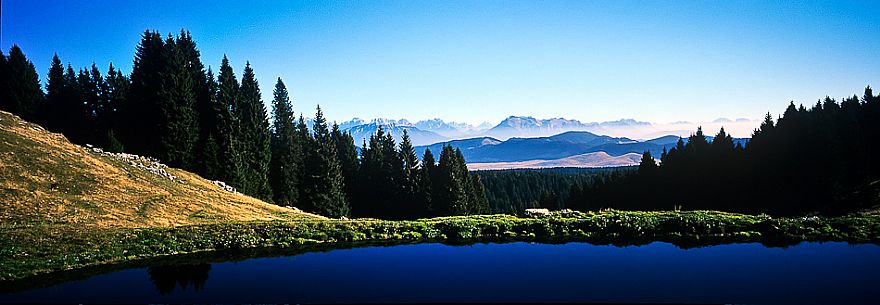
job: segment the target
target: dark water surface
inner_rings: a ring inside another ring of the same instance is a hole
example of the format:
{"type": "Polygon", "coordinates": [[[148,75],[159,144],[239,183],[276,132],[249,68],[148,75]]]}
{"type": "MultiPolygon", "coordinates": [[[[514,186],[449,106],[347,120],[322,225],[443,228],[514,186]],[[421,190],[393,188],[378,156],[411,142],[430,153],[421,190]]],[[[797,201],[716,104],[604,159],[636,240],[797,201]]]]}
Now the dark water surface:
{"type": "Polygon", "coordinates": [[[732,244],[682,250],[672,244],[656,242],[647,245],[621,247],[580,243],[554,244],[517,243],[456,246],[440,244],[425,244],[359,248],[230,262],[156,266],[118,271],[67,282],[50,287],[9,294],[0,294],[0,302],[74,302],[97,303],[130,302],[186,303],[223,302],[446,302],[452,301],[493,302],[519,301],[758,303],[813,303],[832,304],[855,303],[880,304],[880,246],[871,244],[823,243],[805,243],[785,248],[769,248],[759,244],[732,244]]]}

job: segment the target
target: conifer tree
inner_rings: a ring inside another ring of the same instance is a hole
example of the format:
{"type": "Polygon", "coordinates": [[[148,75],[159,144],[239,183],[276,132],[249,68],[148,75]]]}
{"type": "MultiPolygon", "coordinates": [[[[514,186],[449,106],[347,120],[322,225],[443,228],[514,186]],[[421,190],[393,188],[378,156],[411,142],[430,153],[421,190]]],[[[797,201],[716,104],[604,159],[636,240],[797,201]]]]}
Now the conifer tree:
{"type": "Polygon", "coordinates": [[[435,185],[439,185],[437,174],[437,167],[435,159],[430,149],[427,147],[424,153],[419,171],[420,175],[419,182],[419,193],[420,195],[419,202],[421,206],[421,215],[417,216],[432,216],[436,215],[434,205],[436,193],[435,192],[435,185]]]}
{"type": "Polygon", "coordinates": [[[337,152],[337,156],[341,169],[345,186],[345,192],[349,202],[352,206],[359,200],[358,196],[357,183],[359,172],[359,164],[357,152],[353,139],[350,133],[340,131],[339,126],[334,123],[331,132],[331,137],[337,152]]]}
{"type": "Polygon", "coordinates": [[[121,125],[126,124],[119,117],[120,113],[119,108],[126,103],[130,83],[128,78],[110,63],[107,75],[105,79],[105,93],[109,107],[108,112],[110,117],[106,119],[108,125],[107,138],[105,142],[106,147],[117,152],[121,152],[123,147],[116,131],[121,129],[121,125]]]}
{"type": "Polygon", "coordinates": [[[81,137],[74,138],[74,141],[81,144],[86,143],[94,145],[96,138],[96,127],[97,115],[100,111],[101,101],[100,89],[98,83],[103,81],[100,75],[92,75],[89,69],[82,68],[77,75],[77,91],[79,94],[79,100],[85,104],[86,113],[84,129],[81,132],[81,137]]]}
{"type": "Polygon", "coordinates": [[[207,101],[202,101],[197,99],[196,109],[199,117],[199,145],[197,146],[196,153],[198,157],[196,161],[196,171],[204,177],[208,179],[220,179],[222,171],[221,160],[222,151],[218,139],[221,139],[225,129],[231,127],[226,125],[224,118],[229,116],[229,109],[225,105],[221,105],[217,97],[218,91],[218,85],[210,66],[206,72],[205,90],[207,101]]]}
{"type": "Polygon", "coordinates": [[[217,85],[217,92],[213,108],[217,122],[213,136],[218,145],[221,158],[220,163],[221,172],[218,174],[218,178],[231,185],[240,188],[244,179],[243,173],[242,156],[239,150],[239,129],[237,116],[234,113],[238,103],[239,89],[239,84],[237,80],[226,56],[224,55],[219,71],[217,85]]]}
{"type": "Polygon", "coordinates": [[[87,100],[94,101],[94,105],[90,108],[93,115],[92,124],[92,131],[93,135],[91,138],[92,144],[102,147],[107,147],[108,141],[108,133],[112,126],[116,114],[111,99],[111,93],[107,81],[101,74],[97,67],[93,62],[89,74],[91,78],[90,82],[91,90],[96,90],[89,93],[95,95],[87,100]]]}
{"type": "MultiPolygon", "coordinates": [[[[44,126],[48,129],[55,132],[62,132],[61,127],[61,122],[66,114],[63,112],[64,102],[64,91],[65,87],[64,78],[64,67],[56,52],[53,58],[48,74],[48,78],[46,84],[46,101],[44,113],[42,114],[44,126]]],[[[68,112],[66,115],[70,115],[68,112]]]]}
{"type": "Polygon", "coordinates": [[[85,144],[81,141],[88,135],[88,119],[89,115],[84,102],[80,93],[80,87],[77,74],[69,63],[63,78],[62,96],[60,99],[59,112],[58,129],[70,140],[80,144],[85,144]]]}
{"type": "Polygon", "coordinates": [[[28,60],[18,45],[13,44],[9,52],[8,57],[4,57],[4,62],[0,64],[0,75],[5,81],[1,89],[3,94],[0,98],[0,109],[16,114],[29,121],[35,121],[43,100],[43,93],[36,70],[32,62],[28,60]]]}
{"type": "Polygon", "coordinates": [[[441,215],[464,215],[468,212],[467,176],[462,175],[458,164],[459,160],[456,155],[455,149],[449,145],[444,145],[441,153],[438,168],[439,173],[440,171],[439,187],[435,189],[437,201],[434,205],[435,211],[441,215]]]}
{"type": "Polygon", "coordinates": [[[652,156],[650,151],[645,151],[642,155],[639,165],[639,169],[638,170],[640,174],[651,174],[655,172],[657,167],[656,162],[652,156]]]}
{"type": "Polygon", "coordinates": [[[344,192],[344,183],[336,153],[327,124],[320,107],[318,107],[314,121],[313,144],[306,148],[306,160],[304,170],[304,178],[302,182],[305,188],[305,199],[311,211],[329,217],[347,217],[351,211],[344,192]]]}
{"type": "Polygon", "coordinates": [[[144,31],[137,47],[130,78],[131,84],[129,94],[125,104],[121,106],[121,121],[125,122],[119,131],[122,136],[123,143],[132,153],[157,157],[162,147],[161,140],[160,122],[161,114],[158,102],[162,100],[159,95],[166,62],[165,42],[157,31],[144,31]]]}
{"type": "Polygon", "coordinates": [[[398,157],[402,162],[402,168],[401,195],[399,199],[398,209],[406,217],[412,217],[421,213],[418,201],[419,181],[420,175],[418,169],[419,161],[407,131],[408,130],[404,129],[401,141],[399,145],[399,152],[398,157]]]}
{"type": "Polygon", "coordinates": [[[245,193],[264,200],[270,200],[272,196],[268,178],[271,155],[269,125],[265,106],[262,101],[259,86],[249,62],[245,65],[240,92],[240,98],[236,112],[239,122],[241,151],[244,157],[245,179],[243,186],[245,193]]]}
{"type": "Polygon", "coordinates": [[[272,147],[270,170],[270,179],[274,202],[279,205],[294,206],[298,204],[299,196],[299,183],[300,171],[298,159],[302,152],[297,142],[296,127],[293,111],[286,86],[279,76],[273,94],[273,110],[272,147]]]}
{"type": "Polygon", "coordinates": [[[472,191],[471,195],[472,205],[471,213],[475,215],[483,214],[487,214],[491,212],[491,210],[485,188],[479,175],[472,175],[470,180],[472,184],[472,191]]]}
{"type": "Polygon", "coordinates": [[[192,168],[195,147],[198,136],[197,115],[195,111],[196,98],[192,76],[189,69],[189,60],[178,46],[174,37],[169,34],[165,42],[164,53],[165,67],[161,70],[158,95],[159,125],[159,141],[160,145],[156,155],[170,166],[186,168],[192,168]]]}
{"type": "Polygon", "coordinates": [[[11,80],[12,76],[10,71],[7,57],[4,54],[2,50],[0,50],[0,110],[4,110],[8,111],[12,109],[12,95],[11,80]]]}

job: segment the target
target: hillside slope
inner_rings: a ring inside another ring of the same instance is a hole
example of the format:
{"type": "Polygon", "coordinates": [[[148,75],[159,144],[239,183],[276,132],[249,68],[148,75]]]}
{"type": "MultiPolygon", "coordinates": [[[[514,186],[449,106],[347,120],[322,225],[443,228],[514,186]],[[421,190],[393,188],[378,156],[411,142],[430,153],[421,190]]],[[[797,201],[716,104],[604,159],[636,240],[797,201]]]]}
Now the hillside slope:
{"type": "Polygon", "coordinates": [[[286,219],[315,216],[264,202],[238,193],[229,192],[194,174],[178,169],[168,168],[143,158],[125,158],[72,144],[62,135],[49,132],[39,126],[25,121],[7,112],[0,111],[0,225],[6,228],[27,227],[37,225],[65,225],[103,227],[157,227],[229,221],[286,219]]]}

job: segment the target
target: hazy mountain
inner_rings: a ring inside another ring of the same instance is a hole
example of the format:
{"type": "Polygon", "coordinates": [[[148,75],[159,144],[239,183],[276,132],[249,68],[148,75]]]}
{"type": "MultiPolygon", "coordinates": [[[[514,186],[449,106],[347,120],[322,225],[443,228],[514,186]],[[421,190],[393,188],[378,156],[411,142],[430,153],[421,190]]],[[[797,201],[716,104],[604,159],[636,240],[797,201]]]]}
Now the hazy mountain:
{"type": "MultiPolygon", "coordinates": [[[[490,137],[483,137],[437,143],[426,146],[416,146],[416,151],[419,156],[423,154],[425,149],[429,148],[434,152],[439,152],[443,145],[450,145],[461,150],[468,163],[516,162],[534,160],[554,160],[584,154],[599,152],[604,152],[613,157],[625,155],[632,153],[640,154],[649,150],[657,159],[661,155],[663,148],[669,149],[675,146],[680,136],[670,135],[644,141],[638,141],[623,137],[614,137],[594,134],[589,132],[578,131],[576,132],[567,132],[548,137],[522,138],[513,138],[503,141],[490,137]]],[[[734,138],[734,142],[744,145],[750,140],[746,138],[734,138]]],[[[711,141],[712,137],[706,139],[711,141]]]]}
{"type": "Polygon", "coordinates": [[[419,155],[423,154],[425,148],[429,148],[433,151],[439,151],[445,143],[461,150],[468,163],[497,162],[511,162],[541,159],[548,160],[563,158],[575,155],[606,150],[612,155],[620,155],[630,152],[642,153],[643,149],[653,150],[657,149],[662,150],[663,146],[649,143],[643,143],[627,138],[598,135],[588,132],[568,132],[548,137],[522,138],[513,138],[503,141],[490,137],[485,137],[437,143],[429,146],[420,146],[415,148],[419,155]]]}
{"type": "MultiPolygon", "coordinates": [[[[671,141],[673,145],[678,139],[666,136],[677,136],[686,137],[693,133],[698,127],[702,127],[706,135],[714,135],[722,126],[730,134],[739,137],[749,137],[760,121],[741,118],[734,120],[720,118],[710,122],[697,123],[684,121],[663,124],[638,121],[631,119],[623,119],[612,121],[583,123],[577,120],[560,118],[542,119],[526,116],[511,116],[494,126],[486,122],[477,126],[465,123],[447,122],[438,118],[414,122],[404,119],[390,119],[382,118],[367,120],[356,118],[339,123],[340,129],[353,132],[358,146],[363,144],[359,139],[368,138],[371,132],[375,132],[378,125],[385,126],[398,139],[403,129],[408,129],[415,145],[426,145],[443,141],[487,137],[503,141],[514,138],[525,138],[548,137],[571,131],[580,131],[612,137],[625,138],[631,141],[640,140],[652,144],[665,145],[670,143],[657,143],[657,139],[671,141]]],[[[654,148],[643,145],[630,145],[635,148],[654,148]]],[[[307,119],[307,124],[311,125],[311,119],[307,119]]]]}
{"type": "Polygon", "coordinates": [[[491,170],[514,169],[525,169],[558,168],[562,167],[569,168],[587,168],[627,166],[638,165],[642,155],[635,153],[630,153],[619,156],[612,156],[604,152],[594,152],[551,160],[536,160],[513,162],[470,163],[466,164],[470,170],[491,170]]]}
{"type": "Polygon", "coordinates": [[[419,121],[412,125],[424,131],[430,131],[449,138],[458,138],[478,135],[491,127],[491,123],[486,123],[476,126],[466,123],[450,122],[446,122],[438,118],[419,121]]]}
{"type": "Polygon", "coordinates": [[[575,120],[561,118],[543,119],[537,119],[532,117],[510,116],[494,127],[485,132],[485,135],[495,137],[501,139],[506,139],[514,137],[542,137],[557,134],[568,131],[588,131],[594,133],[606,134],[608,130],[617,129],[627,129],[651,127],[650,123],[637,121],[630,119],[623,119],[615,121],[585,123],[575,120]]]}
{"type": "Polygon", "coordinates": [[[413,145],[424,145],[448,140],[450,139],[433,132],[421,130],[413,126],[394,123],[387,121],[383,124],[382,121],[373,121],[375,122],[350,127],[343,130],[352,134],[356,146],[362,146],[365,140],[369,142],[369,137],[378,131],[380,125],[386,133],[391,133],[396,142],[400,143],[403,130],[407,130],[413,145]]]}

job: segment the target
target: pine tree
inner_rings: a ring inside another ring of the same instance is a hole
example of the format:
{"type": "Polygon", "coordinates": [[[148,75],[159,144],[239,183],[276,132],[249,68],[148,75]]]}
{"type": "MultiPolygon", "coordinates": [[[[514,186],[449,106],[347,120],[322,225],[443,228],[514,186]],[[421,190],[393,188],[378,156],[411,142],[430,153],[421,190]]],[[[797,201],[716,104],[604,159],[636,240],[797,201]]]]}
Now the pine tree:
{"type": "Polygon", "coordinates": [[[286,86],[279,76],[273,94],[273,110],[272,147],[270,170],[270,178],[274,202],[279,205],[294,206],[298,204],[299,196],[298,190],[299,186],[300,169],[298,159],[301,153],[298,145],[293,111],[286,86]]]}
{"type": "Polygon", "coordinates": [[[222,171],[221,160],[218,156],[222,154],[220,144],[217,139],[222,138],[223,130],[231,126],[221,126],[221,122],[227,122],[223,119],[229,115],[229,109],[218,101],[218,85],[210,66],[206,72],[205,91],[207,101],[202,101],[197,99],[196,109],[199,117],[199,144],[196,149],[196,154],[201,157],[196,158],[196,172],[209,179],[220,179],[222,171]]]}
{"type": "Polygon", "coordinates": [[[44,113],[42,114],[44,126],[50,130],[56,132],[62,132],[61,127],[61,123],[65,114],[63,111],[65,82],[64,84],[64,67],[56,52],[53,57],[51,65],[48,73],[48,77],[46,85],[46,101],[44,113]]]}
{"type": "Polygon", "coordinates": [[[398,157],[402,162],[402,168],[401,195],[399,201],[398,208],[404,217],[411,218],[421,213],[418,203],[419,179],[420,177],[418,169],[419,161],[407,131],[408,130],[404,129],[401,141],[399,145],[399,152],[398,157]]]}
{"type": "Polygon", "coordinates": [[[340,166],[336,156],[336,150],[333,144],[327,124],[320,107],[318,107],[314,121],[314,142],[306,149],[305,173],[303,183],[306,188],[306,200],[310,205],[311,211],[329,217],[347,217],[351,211],[344,191],[344,184],[340,166]]]}
{"type": "Polygon", "coordinates": [[[0,110],[5,110],[18,115],[26,120],[33,121],[39,121],[38,112],[42,108],[43,94],[36,70],[32,62],[28,60],[18,45],[13,44],[9,52],[8,57],[4,57],[5,61],[0,64],[0,75],[5,80],[0,97],[0,110]]]}
{"type": "Polygon", "coordinates": [[[59,131],[63,133],[67,138],[76,143],[83,144],[84,138],[88,136],[88,121],[89,115],[84,102],[80,93],[80,88],[77,75],[69,63],[63,77],[63,82],[62,95],[60,99],[59,111],[59,118],[57,124],[59,131]]]}
{"type": "Polygon", "coordinates": [[[345,191],[349,202],[352,206],[359,200],[357,186],[359,171],[359,164],[357,152],[353,139],[350,133],[340,131],[338,125],[334,123],[331,132],[331,137],[337,152],[337,156],[341,169],[345,186],[345,191]]]}
{"type": "Polygon", "coordinates": [[[86,143],[94,145],[97,139],[95,134],[96,128],[97,113],[101,112],[99,108],[101,104],[100,88],[98,87],[98,83],[103,81],[100,75],[92,75],[89,69],[80,69],[77,78],[77,91],[79,94],[79,100],[85,104],[86,114],[84,129],[82,131],[82,136],[74,140],[79,143],[86,143]]]}
{"type": "Polygon", "coordinates": [[[245,178],[243,174],[242,155],[239,151],[239,125],[237,117],[234,113],[238,103],[238,96],[239,84],[225,54],[218,74],[217,93],[212,107],[215,113],[215,117],[217,121],[213,136],[218,145],[221,157],[220,162],[221,171],[217,177],[230,185],[240,188],[245,178]]]}
{"type": "Polygon", "coordinates": [[[268,178],[271,155],[270,139],[271,139],[266,109],[261,99],[260,89],[253,70],[248,62],[245,67],[239,92],[240,98],[236,113],[239,122],[241,151],[244,157],[245,179],[243,186],[244,192],[255,197],[266,200],[270,200],[272,196],[268,178]]]}
{"type": "Polygon", "coordinates": [[[440,175],[438,187],[434,190],[437,194],[434,206],[435,211],[440,215],[463,215],[467,213],[468,203],[468,198],[466,190],[467,176],[462,175],[455,149],[449,145],[444,145],[440,157],[438,168],[440,175]]]}
{"type": "Polygon", "coordinates": [[[121,125],[126,123],[119,118],[120,113],[119,110],[121,105],[125,105],[130,85],[129,79],[119,71],[117,71],[111,62],[105,80],[106,97],[108,101],[108,112],[110,117],[106,119],[109,126],[107,141],[104,143],[108,149],[118,149],[120,153],[123,147],[117,136],[116,130],[122,129],[121,125]]]}
{"type": "Polygon", "coordinates": [[[472,175],[470,180],[472,184],[472,191],[471,195],[472,205],[471,213],[477,215],[482,214],[486,214],[491,213],[491,210],[485,188],[479,175],[472,175]]]}
{"type": "Polygon", "coordinates": [[[162,148],[160,127],[161,121],[160,107],[158,103],[162,100],[159,95],[166,62],[165,42],[157,31],[145,31],[136,49],[132,72],[130,77],[131,87],[125,104],[121,106],[121,121],[126,123],[121,125],[120,133],[127,149],[136,154],[152,156],[156,157],[162,148]]]}
{"type": "Polygon", "coordinates": [[[178,47],[177,42],[170,33],[165,42],[163,58],[167,61],[165,67],[161,70],[158,95],[159,125],[159,140],[160,146],[157,152],[159,158],[171,166],[192,169],[195,146],[198,139],[198,118],[195,110],[196,96],[195,83],[190,72],[188,59],[182,50],[178,47]]]}
{"type": "Polygon", "coordinates": [[[419,182],[419,194],[421,195],[419,199],[421,213],[419,216],[423,217],[428,216],[434,216],[435,213],[433,205],[435,201],[435,184],[438,185],[437,180],[437,167],[435,159],[430,149],[427,147],[424,153],[419,171],[420,175],[419,182]]]}
{"type": "Polygon", "coordinates": [[[657,167],[656,162],[652,156],[650,151],[645,151],[642,156],[639,166],[638,170],[640,174],[652,174],[656,171],[657,167]]]}

